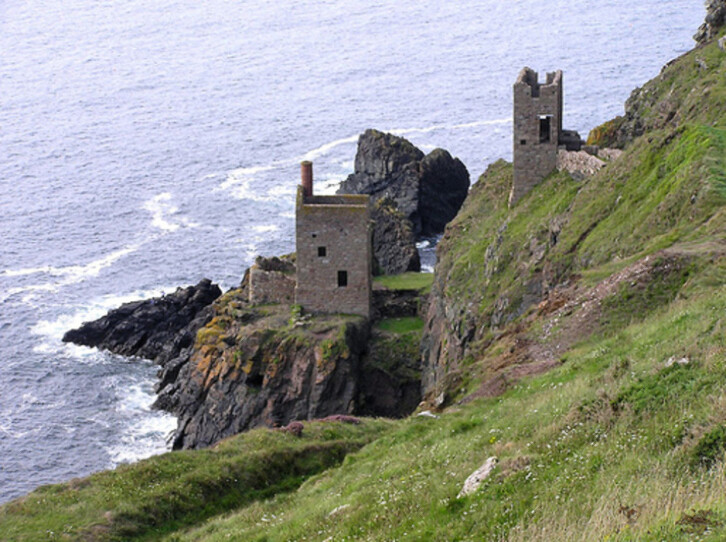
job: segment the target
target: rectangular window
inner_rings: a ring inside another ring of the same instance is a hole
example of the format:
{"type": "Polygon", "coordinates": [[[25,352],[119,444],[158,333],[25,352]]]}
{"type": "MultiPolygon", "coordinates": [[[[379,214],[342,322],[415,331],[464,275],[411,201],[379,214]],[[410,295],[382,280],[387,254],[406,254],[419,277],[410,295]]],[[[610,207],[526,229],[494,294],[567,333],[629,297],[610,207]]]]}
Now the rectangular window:
{"type": "Polygon", "coordinates": [[[520,145],[526,145],[526,141],[525,139],[521,139],[520,141],[520,145]]]}
{"type": "Polygon", "coordinates": [[[326,257],[326,247],[324,246],[319,246],[318,249],[318,257],[326,257]]]}
{"type": "Polygon", "coordinates": [[[348,283],[348,276],[347,271],[342,270],[338,270],[337,277],[338,287],[347,287],[348,283]]]}
{"type": "Polygon", "coordinates": [[[550,126],[551,116],[542,116],[539,118],[540,132],[539,137],[540,143],[545,143],[550,142],[550,126]]]}

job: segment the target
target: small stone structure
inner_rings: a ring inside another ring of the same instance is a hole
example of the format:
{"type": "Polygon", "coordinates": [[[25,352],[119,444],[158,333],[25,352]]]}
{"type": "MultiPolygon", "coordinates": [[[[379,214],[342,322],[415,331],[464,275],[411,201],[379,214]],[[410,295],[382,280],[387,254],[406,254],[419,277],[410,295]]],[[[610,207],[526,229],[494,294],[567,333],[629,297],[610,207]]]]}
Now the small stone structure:
{"type": "Polygon", "coordinates": [[[254,304],[281,303],[293,304],[296,280],[295,279],[295,264],[285,257],[281,258],[274,257],[270,258],[257,257],[255,264],[249,269],[249,303],[254,304]]]}
{"type": "Polygon", "coordinates": [[[537,72],[526,67],[521,70],[513,87],[513,147],[514,177],[508,205],[512,206],[522,197],[556,168],[558,147],[562,146],[571,151],[579,151],[582,143],[577,132],[562,129],[563,96],[562,70],[548,73],[544,83],[539,82],[537,72]]]}
{"type": "Polygon", "coordinates": [[[296,275],[295,302],[309,312],[355,314],[370,317],[371,311],[372,249],[371,240],[370,197],[366,195],[313,196],[312,164],[304,161],[301,165],[302,183],[298,188],[296,206],[296,275]]]}

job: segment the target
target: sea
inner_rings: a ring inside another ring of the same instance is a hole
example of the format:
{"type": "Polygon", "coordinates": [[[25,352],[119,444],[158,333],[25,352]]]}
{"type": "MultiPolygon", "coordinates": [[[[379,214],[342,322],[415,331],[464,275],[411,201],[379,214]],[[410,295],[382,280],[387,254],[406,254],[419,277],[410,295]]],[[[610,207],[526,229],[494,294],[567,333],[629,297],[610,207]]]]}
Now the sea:
{"type": "MultiPolygon", "coordinates": [[[[441,146],[464,161],[474,182],[490,163],[500,158],[511,159],[511,87],[521,67],[564,71],[565,125],[586,137],[588,130],[620,113],[632,89],[658,74],[663,64],[693,47],[692,36],[706,14],[701,0],[460,0],[453,2],[426,0],[280,0],[268,3],[245,0],[3,0],[0,4],[0,503],[47,485],[165,452],[176,421],[172,415],[152,410],[156,365],[60,342],[64,332],[129,300],[149,298],[208,277],[226,289],[237,286],[255,256],[293,252],[294,195],[302,159],[314,161],[316,192],[330,193],[353,169],[357,138],[367,127],[402,135],[426,152],[441,146]]],[[[421,240],[429,269],[433,240],[421,240]]]]}

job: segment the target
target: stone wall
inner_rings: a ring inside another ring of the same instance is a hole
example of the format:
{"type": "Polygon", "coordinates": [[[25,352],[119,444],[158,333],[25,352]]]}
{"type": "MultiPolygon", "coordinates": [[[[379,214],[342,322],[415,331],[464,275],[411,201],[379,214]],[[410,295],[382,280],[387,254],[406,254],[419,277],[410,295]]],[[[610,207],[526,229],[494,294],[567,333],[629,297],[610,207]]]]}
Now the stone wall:
{"type": "Polygon", "coordinates": [[[309,312],[355,314],[371,317],[371,233],[369,196],[353,195],[319,196],[305,197],[300,186],[297,193],[296,219],[297,285],[295,291],[295,302],[309,312]]]}
{"type": "Polygon", "coordinates": [[[514,178],[509,202],[511,206],[555,169],[559,137],[562,132],[562,71],[548,73],[545,83],[539,84],[537,72],[525,67],[521,71],[513,87],[513,132],[514,136],[513,147],[514,178]],[[543,131],[541,117],[547,117],[549,124],[548,130],[543,131]]]}
{"type": "Polygon", "coordinates": [[[249,302],[253,304],[280,303],[292,304],[294,300],[295,288],[295,275],[279,271],[271,271],[265,270],[256,265],[250,268],[249,283],[249,302]]]}

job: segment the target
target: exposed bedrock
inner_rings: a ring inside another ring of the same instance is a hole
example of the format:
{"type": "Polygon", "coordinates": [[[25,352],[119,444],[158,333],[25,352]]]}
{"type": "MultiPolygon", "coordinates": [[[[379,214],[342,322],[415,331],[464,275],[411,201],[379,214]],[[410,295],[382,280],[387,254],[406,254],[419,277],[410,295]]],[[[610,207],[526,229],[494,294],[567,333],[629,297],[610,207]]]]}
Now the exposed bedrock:
{"type": "MultiPolygon", "coordinates": [[[[257,426],[284,426],[294,421],[314,419],[336,414],[357,414],[399,416],[410,413],[419,402],[418,337],[390,337],[380,332],[371,333],[370,323],[362,317],[337,315],[304,316],[286,304],[250,307],[242,290],[232,290],[213,304],[214,318],[198,332],[194,347],[166,365],[161,375],[156,406],[172,411],[179,417],[173,448],[196,448],[208,446],[223,438],[257,426]]],[[[405,312],[414,304],[410,302],[400,309],[405,312]]],[[[388,300],[389,307],[401,302],[388,300]]]]}
{"type": "Polygon", "coordinates": [[[375,202],[372,210],[373,230],[373,244],[374,266],[375,272],[385,274],[397,274],[409,271],[420,271],[421,266],[419,253],[416,247],[416,239],[411,222],[399,211],[395,202],[387,196],[375,202]]]}
{"type": "Polygon", "coordinates": [[[63,341],[103,349],[126,356],[138,356],[152,360],[163,365],[193,344],[198,329],[205,325],[211,319],[210,304],[222,294],[220,288],[207,279],[203,279],[197,285],[178,289],[173,293],[157,298],[127,303],[116,309],[112,310],[100,319],[85,323],[77,329],[68,331],[63,337],[63,341]]]}
{"type": "Polygon", "coordinates": [[[704,22],[699,28],[693,38],[699,43],[704,43],[717,36],[720,29],[726,25],[726,0],[706,0],[706,17],[704,22]]]}
{"type": "Polygon", "coordinates": [[[354,171],[340,186],[338,194],[370,194],[375,202],[385,197],[391,198],[405,217],[411,221],[415,235],[429,235],[442,232],[444,227],[457,213],[467,194],[470,183],[469,173],[463,163],[443,149],[436,149],[426,155],[406,139],[368,128],[359,138],[354,171]]]}

